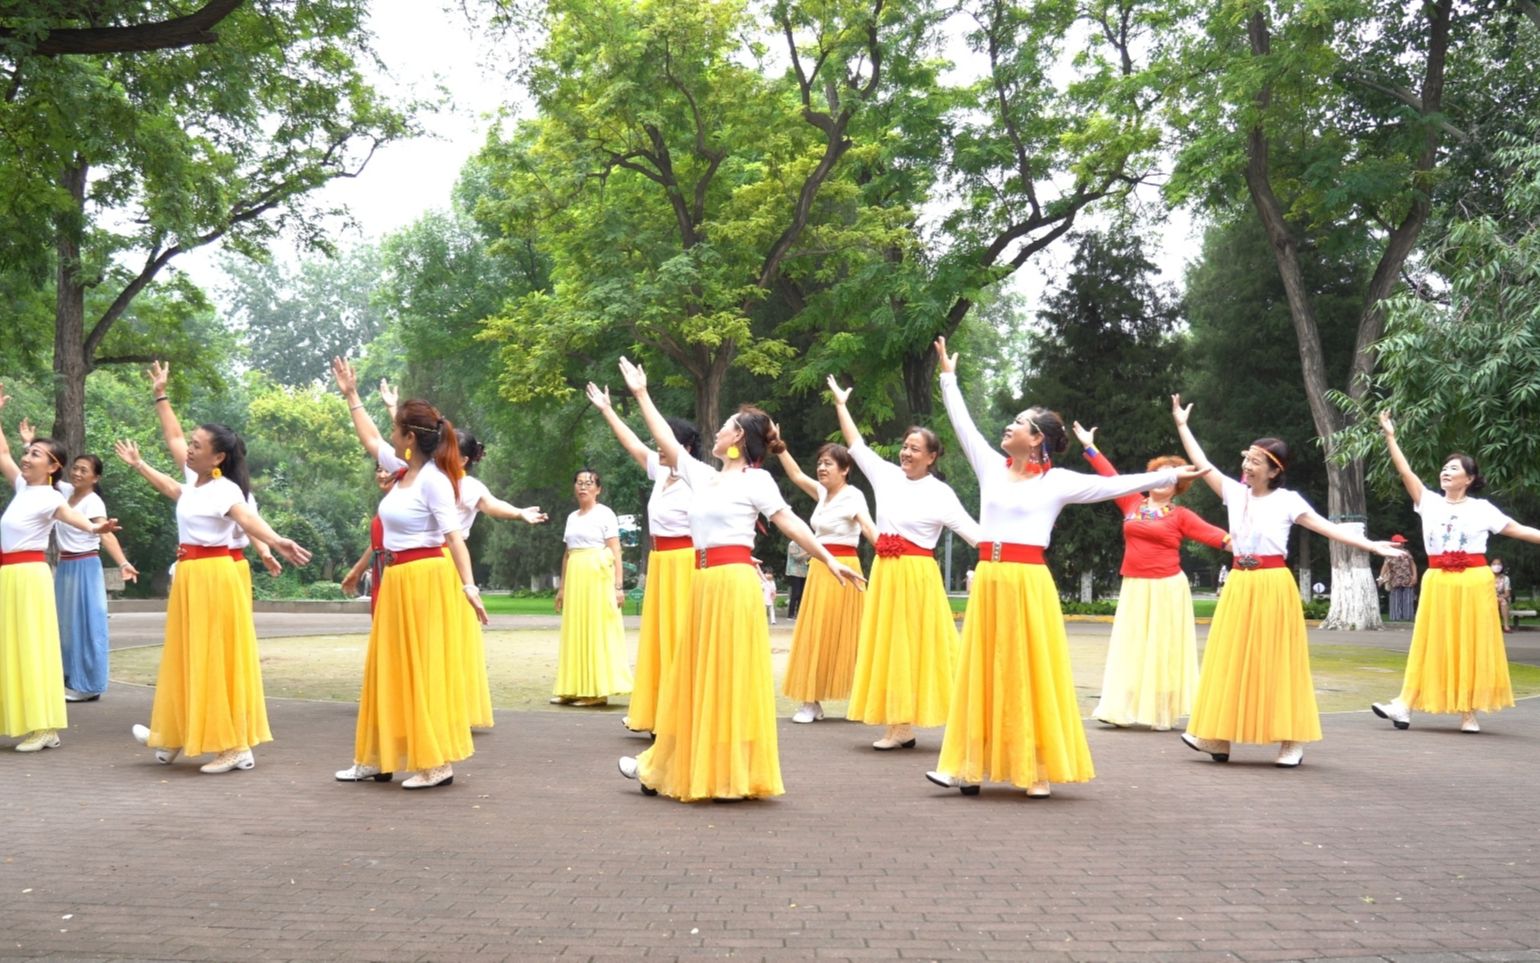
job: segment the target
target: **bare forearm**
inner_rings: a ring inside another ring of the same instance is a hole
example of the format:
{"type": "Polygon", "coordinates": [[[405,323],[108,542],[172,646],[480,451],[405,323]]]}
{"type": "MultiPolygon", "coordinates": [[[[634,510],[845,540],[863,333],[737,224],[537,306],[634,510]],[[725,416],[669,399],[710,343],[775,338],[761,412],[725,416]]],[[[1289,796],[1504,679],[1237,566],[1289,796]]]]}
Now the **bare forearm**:
{"type": "Polygon", "coordinates": [[[836,403],[835,408],[840,427],[847,446],[855,446],[862,443],[862,437],[848,409],[848,405],[841,403],[836,403]]]}
{"type": "Polygon", "coordinates": [[[648,449],[639,437],[611,406],[601,409],[609,426],[624,450],[641,466],[645,469],[648,459],[648,449]]]}
{"type": "Polygon", "coordinates": [[[186,463],[187,447],[184,433],[178,417],[167,398],[161,395],[154,402],[155,411],[161,427],[164,442],[168,449],[178,470],[183,469],[186,463]]]}
{"type": "Polygon", "coordinates": [[[671,428],[644,388],[633,393],[638,403],[649,431],[653,436],[664,462],[671,466],[679,464],[682,448],[674,436],[671,428]]]}

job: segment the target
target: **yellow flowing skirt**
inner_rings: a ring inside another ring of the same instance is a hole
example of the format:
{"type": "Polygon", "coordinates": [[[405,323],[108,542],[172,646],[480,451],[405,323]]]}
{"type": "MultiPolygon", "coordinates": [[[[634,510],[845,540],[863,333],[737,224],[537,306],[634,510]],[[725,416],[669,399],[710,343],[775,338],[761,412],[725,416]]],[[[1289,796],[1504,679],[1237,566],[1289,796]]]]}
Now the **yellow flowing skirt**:
{"type": "Polygon", "coordinates": [[[1118,725],[1145,725],[1158,729],[1168,729],[1190,712],[1198,677],[1198,667],[1192,601],[1187,575],[1180,573],[1163,578],[1124,578],[1109,641],[1100,699],[1091,717],[1118,725]]]}
{"type": "Polygon", "coordinates": [[[695,553],[690,547],[651,552],[648,557],[647,582],[644,590],[635,677],[627,714],[628,726],[635,731],[650,731],[654,729],[662,680],[669,674],[680,641],[688,630],[691,581],[695,571],[695,553]]]}
{"type": "Polygon", "coordinates": [[[467,758],[473,754],[470,711],[475,702],[465,654],[480,636],[480,624],[466,599],[454,563],[445,555],[385,567],[371,630],[355,736],[355,763],[378,766],[385,772],[419,771],[467,758]]]}
{"type": "Polygon", "coordinates": [[[179,749],[188,756],[251,747],[273,740],[267,720],[249,586],[243,587],[239,566],[229,555],[178,561],[168,604],[165,642],[155,690],[148,743],[151,747],[179,749]]]}
{"type": "Polygon", "coordinates": [[[1476,566],[1459,572],[1430,568],[1424,577],[1400,699],[1412,710],[1436,713],[1476,711],[1492,712],[1514,704],[1494,584],[1496,578],[1488,566],[1476,566]]]}
{"type": "MultiPolygon", "coordinates": [[[[801,604],[792,639],[788,664],[782,691],[787,697],[804,702],[847,699],[852,688],[864,598],[864,594],[854,582],[841,585],[822,560],[813,559],[810,563],[801,604]]],[[[854,557],[842,557],[841,562],[859,570],[861,561],[854,557]]]]}
{"type": "Polygon", "coordinates": [[[614,556],[608,548],[571,549],[565,564],[559,653],[553,694],[562,697],[593,698],[631,692],[632,681],[625,650],[624,629],[620,610],[615,601],[614,556]]]}
{"type": "Polygon", "coordinates": [[[784,794],[778,756],[774,687],[767,624],[760,579],[751,565],[730,564],[697,571],[691,582],[690,630],[681,640],[671,668],[660,689],[653,746],[637,758],[641,783],[682,802],[716,798],[761,798],[784,794]]]}
{"type": "Polygon", "coordinates": [[[1203,657],[1196,696],[1187,731],[1196,737],[1246,743],[1321,740],[1319,713],[1310,670],[1308,644],[1298,587],[1289,568],[1232,570],[1215,612],[1203,657]]]}
{"type": "Polygon", "coordinates": [[[60,729],[67,727],[60,637],[52,571],[47,562],[30,562],[0,566],[0,730],[6,736],[21,736],[37,730],[60,729]]]}
{"type": "Polygon", "coordinates": [[[1094,778],[1094,770],[1080,715],[1058,593],[1047,566],[983,561],[977,565],[963,624],[961,664],[937,767],[938,771],[973,784],[993,780],[1025,788],[1038,781],[1081,782],[1094,778]]]}
{"type": "Polygon", "coordinates": [[[236,558],[231,556],[242,591],[242,597],[246,600],[248,612],[250,611],[253,597],[253,578],[251,566],[246,557],[236,558]]]}
{"type": "Polygon", "coordinates": [[[935,726],[947,721],[958,653],[958,634],[935,559],[921,556],[899,556],[875,559],[861,621],[855,670],[847,718],[872,724],[935,726]]]}

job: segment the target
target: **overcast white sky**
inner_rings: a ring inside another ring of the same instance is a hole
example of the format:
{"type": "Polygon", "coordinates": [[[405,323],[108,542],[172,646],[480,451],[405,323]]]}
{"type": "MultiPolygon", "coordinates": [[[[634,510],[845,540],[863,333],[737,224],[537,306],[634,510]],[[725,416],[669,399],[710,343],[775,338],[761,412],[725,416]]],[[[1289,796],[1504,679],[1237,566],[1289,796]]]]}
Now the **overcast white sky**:
{"type": "MultiPolygon", "coordinates": [[[[507,105],[527,110],[524,92],[504,75],[507,56],[476,35],[459,11],[439,12],[435,0],[372,0],[371,23],[376,48],[389,73],[378,82],[386,88],[428,91],[440,83],[451,93],[452,105],[423,121],[430,135],[390,145],[380,150],[358,178],[331,182],[318,196],[323,205],[346,205],[357,223],[357,230],[337,237],[341,247],[378,239],[411,223],[428,210],[448,208],[451,189],[465,160],[481,147],[498,111],[507,105]]],[[[1158,237],[1148,238],[1148,250],[1167,280],[1179,284],[1188,251],[1197,252],[1189,217],[1177,215],[1158,237]]],[[[1060,244],[1040,254],[1009,282],[1035,309],[1042,293],[1066,272],[1071,252],[1060,244]]],[[[179,266],[217,299],[224,282],[218,246],[181,257],[179,266]]],[[[959,43],[950,50],[958,75],[978,74],[982,69],[966,62],[969,53],[959,43]]],[[[295,252],[280,247],[272,253],[280,260],[292,258],[295,252]]],[[[1078,227],[1095,226],[1083,218],[1078,227]]]]}

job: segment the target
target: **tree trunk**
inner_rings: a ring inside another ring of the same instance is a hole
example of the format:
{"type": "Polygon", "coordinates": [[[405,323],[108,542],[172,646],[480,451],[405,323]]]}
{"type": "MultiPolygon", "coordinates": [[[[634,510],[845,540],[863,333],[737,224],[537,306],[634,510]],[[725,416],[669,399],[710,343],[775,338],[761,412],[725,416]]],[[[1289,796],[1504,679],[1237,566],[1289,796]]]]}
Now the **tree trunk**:
{"type": "Polygon", "coordinates": [[[84,350],[84,305],[85,289],[81,275],[81,250],[88,162],[77,157],[75,163],[63,171],[60,182],[72,199],[72,208],[56,218],[57,276],[55,338],[53,368],[55,375],[55,417],[52,432],[54,438],[62,443],[71,457],[83,453],[85,448],[84,412],[85,400],[85,379],[89,369],[84,350]]]}
{"type": "Polygon", "coordinates": [[[904,356],[902,374],[909,419],[916,423],[925,424],[933,412],[933,389],[936,359],[934,351],[927,345],[925,351],[904,356]]]}
{"type": "Polygon", "coordinates": [[[703,449],[709,451],[712,437],[721,423],[721,399],[722,389],[732,360],[737,352],[729,342],[720,346],[712,353],[704,376],[697,380],[695,387],[695,419],[702,434],[703,449]]]}
{"type": "MultiPolygon", "coordinates": [[[[1378,590],[1368,556],[1364,553],[1334,540],[1329,543],[1332,575],[1331,602],[1323,629],[1379,629],[1383,627],[1380,615],[1378,590]]],[[[1366,497],[1362,460],[1357,460],[1341,466],[1328,455],[1327,465],[1329,489],[1328,506],[1331,519],[1361,537],[1366,531],[1366,497]]]]}

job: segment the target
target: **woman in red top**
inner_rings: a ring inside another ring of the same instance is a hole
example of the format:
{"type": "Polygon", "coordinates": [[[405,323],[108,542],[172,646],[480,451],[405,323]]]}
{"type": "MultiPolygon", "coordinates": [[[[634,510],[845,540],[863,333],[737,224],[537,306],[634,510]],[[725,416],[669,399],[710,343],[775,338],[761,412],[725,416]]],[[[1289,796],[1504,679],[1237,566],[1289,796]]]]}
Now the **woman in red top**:
{"type": "MultiPolygon", "coordinates": [[[[1157,731],[1169,731],[1176,719],[1189,714],[1198,676],[1192,600],[1188,580],[1180,565],[1180,548],[1184,540],[1195,540],[1215,548],[1226,548],[1230,537],[1224,529],[1211,525],[1186,508],[1171,504],[1190,485],[1188,481],[1115,500],[1123,515],[1125,551],[1119,600],[1108,648],[1100,701],[1091,714],[1096,720],[1114,726],[1146,725],[1157,731]]],[[[1073,428],[1089,462],[1100,475],[1117,475],[1115,468],[1094,446],[1094,429],[1086,430],[1077,422],[1073,428]]],[[[1188,465],[1182,458],[1167,455],[1150,460],[1148,470],[1188,465]]]]}

